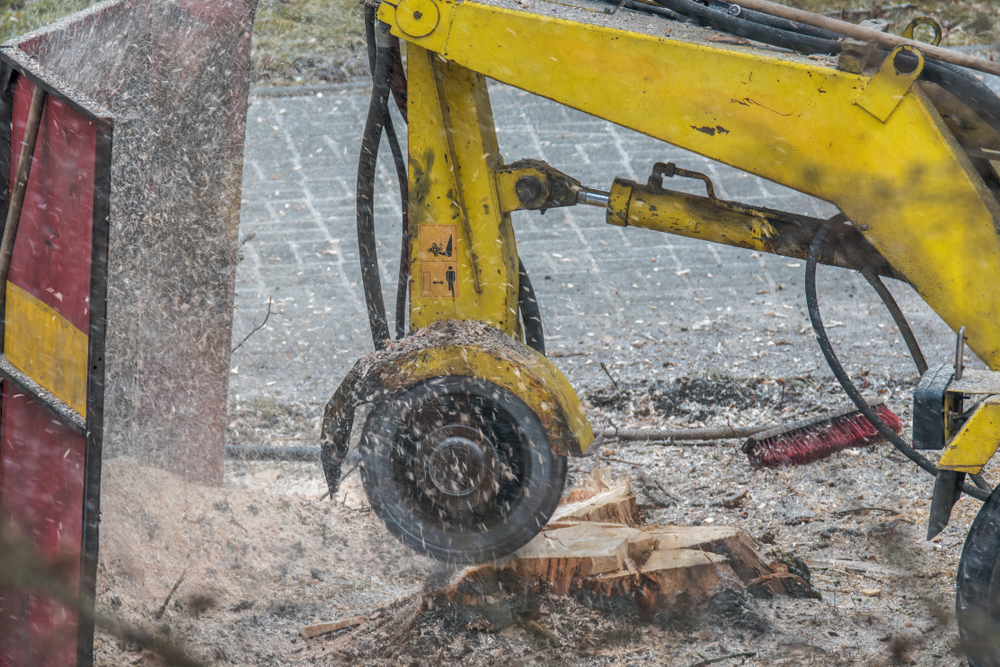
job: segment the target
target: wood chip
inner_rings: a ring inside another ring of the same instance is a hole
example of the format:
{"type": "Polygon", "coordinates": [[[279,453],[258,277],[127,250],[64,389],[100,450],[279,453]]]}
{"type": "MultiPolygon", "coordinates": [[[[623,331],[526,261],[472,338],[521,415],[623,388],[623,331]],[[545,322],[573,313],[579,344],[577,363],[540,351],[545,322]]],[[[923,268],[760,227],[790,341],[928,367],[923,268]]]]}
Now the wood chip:
{"type": "Polygon", "coordinates": [[[875,597],[881,595],[882,591],[880,588],[872,588],[870,589],[861,589],[860,592],[863,595],[869,597],[875,597]]]}

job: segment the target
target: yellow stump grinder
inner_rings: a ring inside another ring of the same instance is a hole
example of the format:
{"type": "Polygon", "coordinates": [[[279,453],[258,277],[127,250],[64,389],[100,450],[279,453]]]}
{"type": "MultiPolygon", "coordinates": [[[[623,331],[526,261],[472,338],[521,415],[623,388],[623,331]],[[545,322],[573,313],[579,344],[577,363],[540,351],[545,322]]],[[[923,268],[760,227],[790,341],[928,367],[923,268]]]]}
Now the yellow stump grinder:
{"type": "MultiPolygon", "coordinates": [[[[518,258],[510,212],[581,205],[603,207],[608,225],[649,229],[805,260],[807,308],[822,352],[859,413],[842,433],[848,441],[881,436],[934,477],[928,537],[940,533],[963,492],[985,502],[967,537],[957,579],[957,612],[972,665],[1000,665],[1000,494],[991,492],[979,473],[1000,445],[1000,100],[973,70],[1000,74],[997,64],[940,48],[933,44],[900,37],[757,0],[620,0],[523,3],[509,0],[373,0],[365,8],[373,86],[358,172],[358,239],[369,321],[376,351],[358,362],[332,398],[323,422],[322,463],[331,491],[337,490],[357,405],[371,403],[360,446],[362,479],[373,508],[393,534],[415,550],[450,562],[481,562],[505,556],[528,542],[549,519],[563,491],[567,457],[583,455],[594,438],[578,397],[545,354],[540,315],[529,278],[518,258]],[[486,79],[528,91],[831,203],[841,212],[827,221],[718,199],[707,176],[658,162],[645,184],[615,177],[609,188],[593,187],[534,159],[506,162],[499,153],[486,79]],[[912,443],[903,438],[890,412],[866,402],[840,364],[824,329],[814,283],[818,262],[861,272],[891,311],[922,377],[915,390],[912,443]],[[402,256],[392,343],[377,266],[373,201],[377,151],[384,133],[392,150],[404,203],[402,256]],[[881,278],[906,281],[959,336],[956,360],[929,366],[881,278]],[[408,125],[408,159],[404,161],[389,112],[393,97],[408,125]],[[676,177],[705,180],[706,196],[671,191],[665,183],[676,177]],[[966,344],[990,370],[962,369],[966,344]],[[935,465],[918,450],[944,450],[935,465]],[[399,41],[407,43],[404,73],[399,41]]],[[[799,443],[757,437],[746,444],[752,461],[763,464],[810,460],[799,443]]]]}

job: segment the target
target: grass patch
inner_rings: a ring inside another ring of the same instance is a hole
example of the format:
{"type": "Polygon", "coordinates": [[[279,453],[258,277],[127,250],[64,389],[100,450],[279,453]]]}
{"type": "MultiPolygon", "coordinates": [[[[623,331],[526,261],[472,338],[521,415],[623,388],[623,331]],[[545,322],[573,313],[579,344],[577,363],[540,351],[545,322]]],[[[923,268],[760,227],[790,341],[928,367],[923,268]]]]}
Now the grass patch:
{"type": "Polygon", "coordinates": [[[363,9],[357,0],[261,0],[255,23],[253,53],[253,80],[259,84],[281,85],[325,83],[343,81],[367,72],[367,57],[364,44],[363,9]]]}
{"type": "MultiPolygon", "coordinates": [[[[288,85],[339,82],[367,74],[363,32],[363,9],[357,0],[260,0],[254,32],[253,51],[253,80],[256,85],[288,85]]],[[[874,17],[889,21],[889,31],[898,34],[916,16],[929,16],[937,20],[944,29],[943,46],[995,43],[1000,40],[1000,0],[780,0],[783,4],[856,22],[874,17]]],[[[0,0],[0,41],[28,32],[94,4],[96,0],[0,0]]],[[[926,40],[918,30],[917,37],[926,40]]]]}
{"type": "MultiPolygon", "coordinates": [[[[314,84],[344,81],[365,74],[368,68],[364,44],[363,9],[357,0],[260,0],[254,28],[252,60],[254,83],[260,85],[314,84]]],[[[0,42],[39,28],[95,4],[98,0],[0,0],[0,42]]]]}

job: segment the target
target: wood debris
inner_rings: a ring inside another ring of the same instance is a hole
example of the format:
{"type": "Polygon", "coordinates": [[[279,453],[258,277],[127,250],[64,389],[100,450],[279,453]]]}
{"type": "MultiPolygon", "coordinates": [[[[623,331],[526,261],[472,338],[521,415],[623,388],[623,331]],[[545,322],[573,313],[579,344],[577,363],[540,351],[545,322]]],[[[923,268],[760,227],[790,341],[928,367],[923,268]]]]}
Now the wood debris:
{"type": "Polygon", "coordinates": [[[673,613],[705,605],[724,589],[766,596],[811,593],[807,567],[803,578],[783,562],[766,563],[756,542],[740,529],[732,526],[692,526],[644,525],[628,480],[608,485],[597,471],[559,507],[549,524],[531,542],[503,562],[465,569],[456,573],[446,585],[427,597],[424,604],[432,607],[455,603],[474,605],[486,604],[501,588],[564,595],[582,591],[604,598],[631,596],[642,611],[651,616],[665,612],[673,613]]]}

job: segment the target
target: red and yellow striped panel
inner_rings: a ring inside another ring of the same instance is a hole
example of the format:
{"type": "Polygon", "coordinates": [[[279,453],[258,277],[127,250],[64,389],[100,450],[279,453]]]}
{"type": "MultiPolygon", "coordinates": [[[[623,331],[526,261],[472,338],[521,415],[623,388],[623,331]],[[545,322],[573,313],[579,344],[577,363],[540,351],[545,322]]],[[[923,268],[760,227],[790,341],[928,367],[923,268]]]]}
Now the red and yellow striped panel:
{"type": "Polygon", "coordinates": [[[52,308],[15,284],[8,282],[6,297],[5,353],[8,361],[28,375],[80,414],[85,416],[86,402],[88,351],[88,336],[52,308]]]}
{"type": "MultiPolygon", "coordinates": [[[[5,320],[4,351],[9,361],[78,412],[85,415],[86,405],[94,188],[97,126],[52,95],[46,101],[6,287],[7,301],[5,320]]],[[[34,86],[27,78],[18,78],[14,96],[11,165],[17,164],[34,86]]]]}
{"type": "MultiPolygon", "coordinates": [[[[2,382],[2,414],[0,437],[0,518],[16,540],[22,540],[65,577],[62,583],[72,590],[78,589],[84,495],[86,439],[52,414],[46,406],[18,391],[7,382],[2,382]]],[[[31,588],[9,588],[0,589],[0,664],[39,667],[62,667],[76,664],[77,613],[31,588]]]]}

